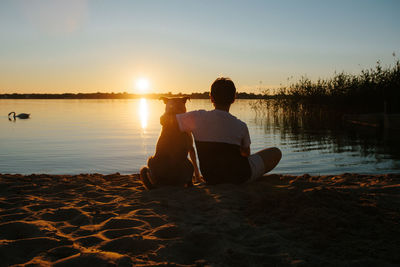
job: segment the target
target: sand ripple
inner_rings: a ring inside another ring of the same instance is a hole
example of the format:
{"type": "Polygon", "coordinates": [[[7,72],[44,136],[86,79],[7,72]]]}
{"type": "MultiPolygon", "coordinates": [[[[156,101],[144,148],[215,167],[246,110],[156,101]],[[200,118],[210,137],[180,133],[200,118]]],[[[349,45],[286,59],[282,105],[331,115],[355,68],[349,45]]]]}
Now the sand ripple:
{"type": "Polygon", "coordinates": [[[347,174],[332,176],[293,176],[269,175],[255,182],[242,185],[195,186],[191,188],[179,188],[167,187],[145,192],[136,175],[119,175],[84,174],[71,176],[65,175],[12,175],[2,174],[0,180],[0,266],[20,264],[67,266],[305,266],[400,266],[400,175],[369,175],[347,174]]]}

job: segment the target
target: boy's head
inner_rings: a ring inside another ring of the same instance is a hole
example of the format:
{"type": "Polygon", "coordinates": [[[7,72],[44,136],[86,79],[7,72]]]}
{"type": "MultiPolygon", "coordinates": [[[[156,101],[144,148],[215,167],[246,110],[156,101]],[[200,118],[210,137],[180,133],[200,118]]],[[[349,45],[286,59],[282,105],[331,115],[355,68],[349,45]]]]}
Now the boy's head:
{"type": "Polygon", "coordinates": [[[222,77],[220,77],[215,80],[211,86],[211,90],[210,94],[212,102],[217,105],[229,105],[233,103],[235,99],[236,89],[234,84],[230,78],[222,77]]]}

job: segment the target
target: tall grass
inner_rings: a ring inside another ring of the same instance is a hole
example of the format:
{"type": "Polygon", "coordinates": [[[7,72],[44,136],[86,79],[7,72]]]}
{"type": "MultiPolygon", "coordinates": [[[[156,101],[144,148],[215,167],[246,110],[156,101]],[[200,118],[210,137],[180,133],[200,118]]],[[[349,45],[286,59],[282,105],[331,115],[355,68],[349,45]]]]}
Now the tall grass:
{"type": "Polygon", "coordinates": [[[334,74],[332,78],[313,81],[303,76],[299,81],[292,83],[287,86],[279,88],[278,93],[274,95],[269,95],[265,92],[266,98],[251,102],[251,106],[256,112],[260,120],[264,122],[265,131],[269,133],[278,134],[283,142],[297,142],[300,151],[312,150],[315,146],[337,152],[347,152],[351,153],[360,151],[362,156],[374,155],[378,158],[385,154],[391,155],[396,159],[400,158],[398,136],[397,132],[386,132],[379,128],[368,128],[347,123],[343,119],[343,114],[354,113],[368,113],[383,112],[386,103],[388,113],[400,113],[400,61],[396,59],[395,64],[389,67],[383,68],[379,61],[374,68],[363,70],[358,75],[348,74],[344,72],[334,74]]]}
{"type": "Polygon", "coordinates": [[[400,63],[399,59],[395,59],[395,65],[383,68],[379,60],[374,68],[362,70],[360,74],[356,75],[343,72],[335,73],[333,77],[328,79],[319,79],[316,81],[312,81],[308,78],[304,76],[297,81],[286,86],[282,86],[274,97],[280,105],[321,105],[334,107],[335,109],[350,110],[360,110],[372,112],[383,112],[385,105],[388,113],[400,112],[400,63]]]}

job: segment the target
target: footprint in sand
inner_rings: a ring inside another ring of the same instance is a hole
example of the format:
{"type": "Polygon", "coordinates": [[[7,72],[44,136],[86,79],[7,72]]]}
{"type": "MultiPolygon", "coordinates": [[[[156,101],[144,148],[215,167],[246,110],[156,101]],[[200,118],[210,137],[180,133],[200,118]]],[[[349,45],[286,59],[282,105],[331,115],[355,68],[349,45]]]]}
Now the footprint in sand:
{"type": "Polygon", "coordinates": [[[72,208],[63,208],[47,212],[41,215],[42,219],[55,222],[59,222],[68,221],[70,224],[78,226],[86,225],[90,223],[90,219],[88,216],[78,209],[72,208]]]}
{"type": "Polygon", "coordinates": [[[46,254],[46,258],[47,258],[51,261],[56,261],[76,254],[80,252],[78,249],[71,246],[61,246],[49,250],[46,254]]]}
{"type": "Polygon", "coordinates": [[[44,236],[44,235],[38,226],[33,223],[29,223],[25,222],[16,221],[14,222],[9,222],[1,224],[0,225],[0,239],[15,240],[20,239],[31,238],[35,237],[44,236]]]}
{"type": "Polygon", "coordinates": [[[64,245],[70,245],[73,243],[70,241],[60,241],[56,239],[47,237],[35,237],[37,238],[32,238],[17,240],[13,242],[2,244],[0,246],[0,252],[1,264],[5,266],[21,263],[24,263],[35,257],[35,256],[52,248],[57,247],[64,245]]]}
{"type": "Polygon", "coordinates": [[[182,231],[177,227],[174,225],[165,225],[158,228],[154,231],[153,230],[152,235],[158,238],[163,239],[170,239],[177,238],[182,235],[182,231]]]}
{"type": "Polygon", "coordinates": [[[76,239],[75,242],[76,242],[85,247],[91,247],[99,244],[105,240],[96,236],[86,236],[88,237],[84,237],[76,239]]]}
{"type": "Polygon", "coordinates": [[[159,246],[156,240],[143,239],[141,236],[132,236],[128,237],[123,237],[112,240],[105,243],[104,245],[100,246],[100,249],[104,251],[109,251],[121,253],[127,253],[133,255],[138,255],[143,254],[147,252],[156,250],[159,246]]]}
{"type": "Polygon", "coordinates": [[[143,231],[143,229],[137,228],[127,228],[125,229],[119,229],[107,230],[101,233],[104,236],[110,239],[113,239],[125,236],[137,234],[141,234],[143,231]]]}
{"type": "Polygon", "coordinates": [[[118,229],[136,227],[141,226],[145,224],[145,222],[139,220],[131,219],[126,219],[112,218],[106,222],[103,226],[102,229],[118,229]]]}

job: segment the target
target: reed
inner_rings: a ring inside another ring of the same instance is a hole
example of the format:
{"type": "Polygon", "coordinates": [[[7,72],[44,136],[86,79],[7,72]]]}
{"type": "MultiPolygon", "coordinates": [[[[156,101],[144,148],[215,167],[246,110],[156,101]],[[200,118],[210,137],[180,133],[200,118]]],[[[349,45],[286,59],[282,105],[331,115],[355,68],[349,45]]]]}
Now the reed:
{"type": "Polygon", "coordinates": [[[384,68],[378,60],[375,68],[365,69],[360,72],[362,73],[356,75],[343,72],[335,73],[333,77],[328,79],[320,79],[313,81],[305,76],[301,77],[298,81],[282,87],[278,88],[278,93],[272,97],[282,106],[291,105],[321,105],[334,107],[335,109],[348,110],[356,110],[366,112],[383,112],[385,108],[388,113],[396,113],[400,112],[400,61],[396,57],[393,65],[384,68]]]}

